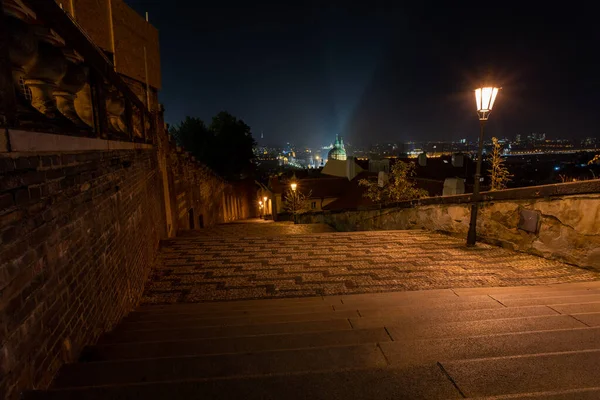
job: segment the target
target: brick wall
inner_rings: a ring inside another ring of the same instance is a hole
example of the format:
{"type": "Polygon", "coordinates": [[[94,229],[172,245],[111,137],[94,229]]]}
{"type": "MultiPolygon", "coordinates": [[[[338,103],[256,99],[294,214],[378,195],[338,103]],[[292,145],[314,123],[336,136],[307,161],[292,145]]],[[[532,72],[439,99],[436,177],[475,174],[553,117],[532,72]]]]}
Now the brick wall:
{"type": "MultiPolygon", "coordinates": [[[[0,398],[15,398],[21,390],[47,386],[62,363],[75,360],[83,346],[93,343],[138,304],[161,239],[190,228],[190,213],[195,229],[252,215],[253,185],[233,185],[225,181],[168,141],[165,132],[160,132],[153,147],[108,151],[22,153],[0,153],[0,398]]],[[[19,132],[25,137],[37,135],[31,143],[38,148],[45,142],[52,144],[59,135],[19,132]]],[[[88,138],[67,138],[71,143],[90,146],[88,138]]],[[[14,141],[25,146],[29,140],[14,141]]]]}
{"type": "Polygon", "coordinates": [[[164,227],[160,180],[153,150],[5,156],[0,157],[1,184],[0,249],[0,371],[2,376],[0,394],[15,395],[16,389],[46,386],[61,363],[74,359],[84,345],[91,343],[102,333],[112,328],[138,302],[164,227]]]}

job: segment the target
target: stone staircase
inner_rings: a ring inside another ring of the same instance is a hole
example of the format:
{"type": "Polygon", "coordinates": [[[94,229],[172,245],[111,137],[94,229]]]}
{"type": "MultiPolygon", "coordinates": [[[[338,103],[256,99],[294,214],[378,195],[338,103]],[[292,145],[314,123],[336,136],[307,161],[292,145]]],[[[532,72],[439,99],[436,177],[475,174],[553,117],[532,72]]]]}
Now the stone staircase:
{"type": "Polygon", "coordinates": [[[112,332],[103,336],[97,345],[86,348],[79,362],[62,367],[50,390],[25,392],[24,399],[369,399],[452,399],[456,398],[523,399],[600,399],[600,283],[586,283],[534,287],[442,290],[306,298],[144,306],[132,313],[112,332]]]}

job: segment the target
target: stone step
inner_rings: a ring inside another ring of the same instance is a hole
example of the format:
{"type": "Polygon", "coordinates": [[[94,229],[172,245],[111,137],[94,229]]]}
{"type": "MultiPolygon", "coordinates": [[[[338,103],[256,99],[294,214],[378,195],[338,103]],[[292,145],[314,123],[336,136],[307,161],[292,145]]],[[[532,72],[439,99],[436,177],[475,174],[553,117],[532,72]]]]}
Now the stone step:
{"type": "Polygon", "coordinates": [[[118,327],[116,331],[155,329],[172,329],[188,327],[249,325],[283,322],[356,318],[375,318],[382,321],[379,325],[430,321],[443,322],[473,320],[477,320],[546,315],[557,315],[558,311],[546,306],[534,306],[507,308],[502,306],[498,303],[461,303],[467,307],[442,306],[426,309],[418,307],[358,308],[342,306],[327,312],[319,313],[272,314],[252,316],[245,315],[235,316],[226,315],[216,318],[214,313],[208,316],[200,316],[192,314],[183,314],[165,315],[151,321],[125,321],[118,327]],[[478,309],[478,304],[486,308],[478,309]]]}
{"type": "Polygon", "coordinates": [[[517,300],[537,298],[549,298],[568,297],[591,296],[596,296],[600,295],[600,289],[586,289],[568,290],[562,289],[564,290],[548,290],[542,291],[514,293],[510,292],[502,292],[500,291],[487,294],[500,300],[517,300]]]}
{"type": "Polygon", "coordinates": [[[549,296],[545,297],[523,298],[514,299],[510,298],[506,298],[500,295],[492,295],[492,297],[508,307],[515,307],[535,305],[571,304],[595,302],[600,302],[600,294],[586,294],[588,295],[565,296],[549,296]]]}
{"type": "Polygon", "coordinates": [[[434,363],[442,360],[456,360],[537,354],[546,353],[600,349],[600,328],[579,328],[571,329],[487,335],[483,336],[467,336],[451,338],[404,340],[391,342],[381,342],[380,346],[391,366],[396,367],[434,363]]]}
{"type": "Polygon", "coordinates": [[[223,400],[237,399],[252,400],[306,400],[343,400],[352,399],[371,400],[394,399],[461,399],[462,397],[438,366],[434,365],[401,370],[387,368],[379,369],[306,372],[300,373],[226,379],[167,382],[116,386],[90,387],[85,388],[27,392],[23,400],[112,400],[133,399],[156,400],[192,400],[200,399],[223,400]]]}
{"type": "Polygon", "coordinates": [[[326,314],[345,311],[368,310],[380,310],[384,314],[387,310],[404,311],[408,313],[446,312],[451,311],[506,308],[501,304],[487,296],[486,301],[475,301],[471,302],[463,301],[458,303],[436,302],[428,307],[416,305],[404,305],[395,302],[382,304],[378,302],[366,301],[356,304],[346,304],[314,306],[266,308],[234,310],[205,310],[197,308],[180,308],[173,306],[170,313],[163,309],[159,312],[146,311],[142,312],[136,311],[124,319],[123,323],[138,322],[165,321],[178,321],[184,319],[196,319],[249,317],[288,314],[292,315],[307,314],[326,314]]]}
{"type": "Polygon", "coordinates": [[[421,308],[391,308],[387,309],[375,308],[357,308],[357,313],[364,319],[379,321],[383,324],[399,324],[425,322],[425,321],[436,322],[469,321],[533,316],[558,315],[558,312],[546,306],[534,306],[510,308],[499,306],[489,309],[484,309],[456,310],[453,306],[422,310],[421,308]]]}
{"type": "Polygon", "coordinates": [[[168,357],[189,356],[213,354],[253,352],[273,350],[349,345],[386,342],[392,340],[384,328],[316,332],[308,333],[252,336],[159,342],[131,343],[92,346],[85,349],[81,358],[84,362],[116,360],[168,357]]]}
{"type": "Polygon", "coordinates": [[[577,319],[583,323],[591,327],[599,327],[600,325],[600,312],[595,312],[597,313],[581,313],[573,314],[573,317],[577,319]]]}
{"type": "Polygon", "coordinates": [[[393,311],[399,311],[406,310],[411,313],[419,312],[423,313],[438,312],[472,310],[480,310],[506,308],[502,304],[488,297],[486,301],[461,302],[459,303],[443,302],[421,306],[417,304],[402,304],[398,303],[382,304],[375,302],[364,302],[360,304],[346,304],[335,306],[335,311],[352,310],[379,310],[383,313],[388,310],[393,311]]]}
{"type": "Polygon", "coordinates": [[[474,398],[474,400],[596,400],[600,399],[600,387],[594,388],[581,388],[569,390],[549,391],[530,393],[522,393],[514,395],[483,397],[474,398]]]}
{"type": "Polygon", "coordinates": [[[175,303],[163,305],[141,306],[134,312],[144,314],[150,313],[153,314],[170,313],[174,312],[181,313],[212,313],[269,312],[269,310],[291,310],[302,309],[328,310],[334,305],[342,304],[340,299],[327,301],[320,298],[308,298],[316,301],[303,303],[297,302],[291,302],[285,303],[277,301],[271,302],[274,299],[249,300],[260,303],[254,304],[243,304],[243,301],[215,302],[191,303],[175,303]]]}
{"type": "Polygon", "coordinates": [[[592,281],[590,282],[585,282],[558,284],[508,287],[488,287],[466,288],[453,288],[452,291],[459,296],[486,295],[502,294],[503,295],[513,295],[525,297],[530,296],[547,296],[551,294],[561,295],[561,293],[577,293],[581,294],[590,291],[599,291],[597,282],[592,281]]]}
{"type": "Polygon", "coordinates": [[[341,319],[332,319],[324,321],[310,321],[290,322],[255,325],[231,326],[219,326],[192,328],[148,330],[131,331],[110,333],[102,336],[98,344],[143,342],[154,341],[166,341],[207,338],[233,337],[257,335],[317,332],[327,331],[346,330],[352,329],[349,320],[341,319]]]}
{"type": "MultiPolygon", "coordinates": [[[[408,340],[417,338],[426,339],[487,335],[505,333],[539,331],[588,327],[574,318],[564,315],[555,316],[546,316],[482,320],[441,323],[426,323],[409,325],[405,324],[401,325],[388,324],[384,325],[394,341],[408,340]]],[[[381,326],[381,320],[371,321],[367,318],[350,320],[355,329],[363,329],[371,327],[381,326]]]]}
{"type": "Polygon", "coordinates": [[[221,311],[230,310],[249,310],[294,307],[304,307],[328,305],[340,303],[340,298],[337,296],[326,297],[317,296],[313,297],[300,297],[272,299],[241,300],[189,303],[179,303],[156,305],[143,305],[139,307],[137,311],[142,312],[171,312],[175,309],[182,310],[196,310],[194,311],[207,310],[221,311]]]}
{"type": "Polygon", "coordinates": [[[240,376],[320,370],[332,370],[348,368],[374,368],[387,366],[385,358],[377,344],[358,345],[271,351],[255,353],[223,354],[214,355],[113,361],[69,364],[62,368],[52,384],[56,388],[152,382],[240,376]]]}
{"type": "Polygon", "coordinates": [[[342,302],[345,307],[364,307],[368,306],[381,307],[389,306],[404,307],[409,306],[425,308],[452,305],[459,305],[464,303],[473,304],[477,303],[486,304],[491,304],[493,307],[499,303],[488,295],[478,295],[476,296],[461,297],[457,296],[438,298],[429,298],[424,296],[416,297],[383,297],[379,298],[373,297],[356,298],[348,296],[342,296],[342,302]]]}
{"type": "Polygon", "coordinates": [[[512,394],[600,387],[600,349],[590,350],[490,358],[454,361],[442,361],[441,365],[460,389],[467,397],[484,396],[492,396],[512,394]]]}
{"type": "Polygon", "coordinates": [[[231,313],[231,315],[280,313],[281,311],[297,313],[329,311],[330,306],[345,308],[364,307],[372,306],[377,307],[385,306],[406,307],[410,306],[423,307],[448,307],[452,304],[466,310],[470,306],[460,303],[479,303],[472,306],[481,308],[485,307],[485,303],[493,304],[496,299],[507,306],[520,306],[554,304],[564,304],[600,301],[600,290],[589,289],[573,290],[545,290],[541,288],[534,292],[516,293],[494,290],[503,288],[478,288],[476,293],[486,293],[479,290],[489,289],[491,297],[486,294],[476,294],[457,296],[451,291],[447,290],[440,291],[436,290],[427,291],[379,293],[364,295],[359,294],[353,295],[278,299],[196,303],[178,303],[166,305],[149,305],[141,307],[130,316],[131,320],[148,319],[158,315],[231,313]]]}
{"type": "Polygon", "coordinates": [[[312,321],[325,321],[329,320],[354,318],[359,316],[356,310],[333,311],[331,310],[326,312],[312,313],[281,314],[248,316],[220,316],[213,315],[207,318],[189,318],[178,316],[178,318],[165,318],[153,321],[133,322],[124,322],[120,324],[115,332],[128,331],[132,330],[165,329],[195,328],[199,327],[253,325],[287,322],[312,321]]]}
{"type": "Polygon", "coordinates": [[[256,309],[250,308],[246,309],[220,310],[186,308],[182,309],[175,307],[175,306],[168,311],[153,312],[151,309],[147,311],[134,311],[122,320],[125,322],[141,322],[161,320],[174,320],[182,318],[208,318],[226,316],[230,317],[243,316],[255,316],[284,314],[302,314],[331,312],[335,311],[335,306],[327,304],[321,305],[297,306],[289,306],[270,308],[260,308],[256,309]]]}
{"type": "Polygon", "coordinates": [[[590,303],[566,304],[554,304],[550,307],[560,313],[565,314],[593,313],[600,313],[600,302],[592,302],[590,303]]]}
{"type": "Polygon", "coordinates": [[[403,292],[392,292],[335,296],[290,298],[276,299],[246,300],[221,302],[179,303],[160,305],[143,305],[136,310],[136,314],[144,314],[148,313],[157,314],[165,313],[169,314],[174,312],[181,313],[200,313],[246,311],[254,312],[275,309],[284,309],[289,310],[297,308],[324,307],[336,306],[342,304],[378,304],[385,305],[389,304],[426,306],[445,304],[449,302],[453,303],[472,302],[494,302],[488,295],[482,295],[462,297],[456,296],[450,289],[438,290],[403,292]]]}

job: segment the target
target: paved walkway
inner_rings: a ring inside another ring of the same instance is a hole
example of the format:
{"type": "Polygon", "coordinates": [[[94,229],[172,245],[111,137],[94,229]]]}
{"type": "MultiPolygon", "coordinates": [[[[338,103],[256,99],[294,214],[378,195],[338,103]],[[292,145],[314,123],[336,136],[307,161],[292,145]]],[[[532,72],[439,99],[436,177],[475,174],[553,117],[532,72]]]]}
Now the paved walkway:
{"type": "Polygon", "coordinates": [[[430,289],[531,285],[541,285],[598,280],[598,274],[561,263],[482,244],[470,249],[464,246],[464,240],[424,231],[400,231],[332,232],[328,226],[319,224],[309,225],[252,221],[248,223],[223,224],[216,227],[192,232],[164,243],[158,266],[154,271],[142,302],[148,304],[332,295],[430,289]]]}
{"type": "Polygon", "coordinates": [[[110,400],[125,399],[168,400],[172,399],[317,400],[447,399],[598,400],[600,394],[600,281],[593,282],[519,287],[450,289],[257,300],[143,306],[129,315],[111,332],[102,337],[97,345],[86,348],[79,362],[65,365],[53,382],[51,390],[26,393],[24,400],[110,400]]]}

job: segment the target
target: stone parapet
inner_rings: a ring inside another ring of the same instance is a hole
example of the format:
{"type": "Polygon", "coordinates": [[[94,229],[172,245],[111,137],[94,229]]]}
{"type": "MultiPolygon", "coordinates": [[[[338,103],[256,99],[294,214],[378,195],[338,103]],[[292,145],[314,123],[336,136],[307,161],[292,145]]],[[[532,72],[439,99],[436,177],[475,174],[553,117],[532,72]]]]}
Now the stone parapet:
{"type": "MultiPolygon", "coordinates": [[[[482,193],[482,201],[477,226],[478,240],[515,250],[562,261],[582,267],[600,270],[600,180],[549,185],[482,193]],[[532,232],[520,228],[525,217],[523,211],[533,211],[527,215],[538,220],[536,229],[532,232]]],[[[299,216],[299,223],[324,222],[341,231],[412,229],[424,229],[466,237],[469,225],[471,195],[462,195],[430,198],[395,204],[388,206],[330,212],[308,213],[299,216]]]]}

